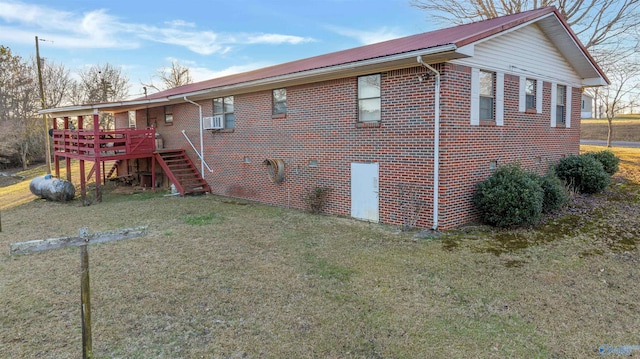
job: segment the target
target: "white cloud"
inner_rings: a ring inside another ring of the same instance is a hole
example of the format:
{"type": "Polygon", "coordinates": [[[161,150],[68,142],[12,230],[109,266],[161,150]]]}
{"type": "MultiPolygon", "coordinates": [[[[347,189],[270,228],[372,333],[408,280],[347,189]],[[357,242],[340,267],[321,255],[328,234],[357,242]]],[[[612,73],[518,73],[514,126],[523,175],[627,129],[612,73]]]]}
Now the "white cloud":
{"type": "Polygon", "coordinates": [[[137,40],[125,37],[117,32],[120,24],[116,18],[110,15],[103,9],[95,10],[82,14],[76,14],[57,10],[46,6],[4,1],[0,1],[0,19],[6,23],[2,28],[3,38],[19,42],[33,42],[33,33],[41,34],[43,38],[53,42],[62,47],[69,48],[133,48],[138,46],[137,40]]]}
{"type": "Polygon", "coordinates": [[[270,45],[285,44],[299,44],[315,40],[310,38],[282,34],[246,33],[233,34],[229,33],[218,33],[208,30],[198,30],[196,24],[179,19],[165,22],[162,26],[121,22],[117,17],[110,15],[106,9],[98,9],[81,14],[57,10],[51,7],[12,1],[0,0],[0,18],[5,24],[0,24],[3,38],[26,43],[33,41],[33,33],[37,33],[63,47],[68,48],[138,48],[143,40],[184,47],[195,53],[205,55],[229,53],[236,44],[266,44],[270,45]]]}
{"type": "Polygon", "coordinates": [[[253,34],[251,35],[247,35],[246,40],[240,40],[248,44],[283,44],[281,43],[297,44],[315,41],[311,38],[307,38],[298,36],[285,35],[277,34],[253,34]]]}
{"type": "Polygon", "coordinates": [[[334,26],[327,26],[328,29],[340,35],[352,38],[365,45],[381,42],[402,37],[406,35],[395,29],[389,28],[385,26],[373,31],[366,31],[334,26]]]}
{"type": "Polygon", "coordinates": [[[180,19],[175,19],[177,20],[167,21],[164,23],[166,24],[173,27],[196,27],[196,24],[192,22],[188,22],[180,19]]]}

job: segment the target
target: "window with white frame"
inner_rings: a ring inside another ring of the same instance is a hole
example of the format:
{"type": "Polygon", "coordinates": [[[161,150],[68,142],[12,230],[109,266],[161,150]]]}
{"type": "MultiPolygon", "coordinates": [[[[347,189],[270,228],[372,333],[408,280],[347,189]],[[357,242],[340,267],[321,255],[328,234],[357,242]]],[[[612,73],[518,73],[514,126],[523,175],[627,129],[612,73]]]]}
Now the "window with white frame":
{"type": "Polygon", "coordinates": [[[556,125],[565,124],[566,122],[566,86],[562,85],[558,85],[556,92],[556,125]]]}
{"type": "Polygon", "coordinates": [[[279,89],[273,89],[273,115],[282,115],[287,113],[287,103],[286,88],[279,89]]]}
{"type": "Polygon", "coordinates": [[[173,116],[172,105],[168,105],[164,107],[165,115],[165,124],[171,125],[172,123],[173,125],[173,116]]]}
{"type": "Polygon", "coordinates": [[[495,96],[494,77],[494,73],[492,72],[480,70],[479,75],[479,82],[480,86],[479,90],[479,120],[494,120],[494,102],[495,96]]]}
{"type": "Polygon", "coordinates": [[[362,76],[358,77],[358,121],[363,122],[376,122],[381,120],[381,79],[380,74],[362,76]]]}
{"type": "Polygon", "coordinates": [[[234,96],[226,96],[228,97],[213,98],[213,116],[222,115],[224,118],[224,128],[229,129],[233,129],[235,126],[234,101],[234,96]]]}
{"type": "Polygon", "coordinates": [[[527,78],[525,82],[525,95],[526,99],[525,101],[527,110],[535,110],[536,108],[536,80],[530,79],[527,78]]]}
{"type": "Polygon", "coordinates": [[[129,128],[136,128],[136,111],[128,111],[128,122],[129,128]]]}

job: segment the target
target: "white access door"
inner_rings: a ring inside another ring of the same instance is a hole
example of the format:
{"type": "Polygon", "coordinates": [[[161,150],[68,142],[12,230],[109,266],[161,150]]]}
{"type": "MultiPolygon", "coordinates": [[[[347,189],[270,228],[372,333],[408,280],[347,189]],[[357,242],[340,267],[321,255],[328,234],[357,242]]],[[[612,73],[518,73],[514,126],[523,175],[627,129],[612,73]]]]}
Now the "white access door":
{"type": "Polygon", "coordinates": [[[378,194],[379,190],[379,163],[351,163],[351,216],[355,218],[362,219],[374,222],[379,222],[378,194]]]}

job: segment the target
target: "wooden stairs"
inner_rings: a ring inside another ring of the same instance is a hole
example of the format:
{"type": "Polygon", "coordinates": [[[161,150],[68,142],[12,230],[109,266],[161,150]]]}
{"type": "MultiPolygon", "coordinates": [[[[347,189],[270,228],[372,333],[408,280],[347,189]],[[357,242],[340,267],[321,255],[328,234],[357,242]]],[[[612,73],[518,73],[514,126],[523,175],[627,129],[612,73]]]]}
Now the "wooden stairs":
{"type": "Polygon", "coordinates": [[[181,195],[211,192],[210,187],[197,169],[184,150],[180,149],[174,150],[159,150],[154,153],[155,160],[159,163],[165,173],[169,178],[181,195]]]}
{"type": "Polygon", "coordinates": [[[106,178],[110,178],[116,171],[119,165],[122,161],[120,160],[116,160],[109,171],[106,176],[106,178]]]}

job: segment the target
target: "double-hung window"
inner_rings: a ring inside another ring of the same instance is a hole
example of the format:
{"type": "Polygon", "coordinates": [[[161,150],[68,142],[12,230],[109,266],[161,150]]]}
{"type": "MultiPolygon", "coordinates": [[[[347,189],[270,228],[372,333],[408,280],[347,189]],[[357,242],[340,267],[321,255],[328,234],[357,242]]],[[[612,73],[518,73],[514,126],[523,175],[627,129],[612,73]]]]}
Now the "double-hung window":
{"type": "Polygon", "coordinates": [[[536,108],[536,81],[532,79],[526,79],[525,85],[526,107],[527,110],[535,110],[536,108]]]}
{"type": "Polygon", "coordinates": [[[222,115],[224,119],[224,128],[229,129],[233,129],[235,126],[234,101],[234,96],[226,96],[228,97],[214,98],[213,101],[213,116],[222,115]]]}
{"type": "Polygon", "coordinates": [[[136,128],[136,111],[128,111],[128,120],[129,128],[136,128]]]}
{"type": "Polygon", "coordinates": [[[164,107],[165,116],[164,114],[165,122],[165,124],[169,124],[167,125],[173,124],[173,111],[172,105],[168,105],[164,107]]]}
{"type": "Polygon", "coordinates": [[[273,89],[273,115],[286,115],[287,111],[287,103],[286,88],[279,89],[273,89]]]}
{"type": "Polygon", "coordinates": [[[495,90],[494,73],[486,71],[480,70],[479,75],[479,82],[480,86],[479,90],[479,120],[494,120],[494,108],[495,90]]]}
{"type": "Polygon", "coordinates": [[[378,122],[381,118],[381,81],[380,74],[362,76],[358,77],[358,120],[361,122],[378,122]]]}
{"type": "Polygon", "coordinates": [[[564,125],[566,122],[566,86],[562,85],[558,85],[556,92],[556,125],[564,125]]]}

